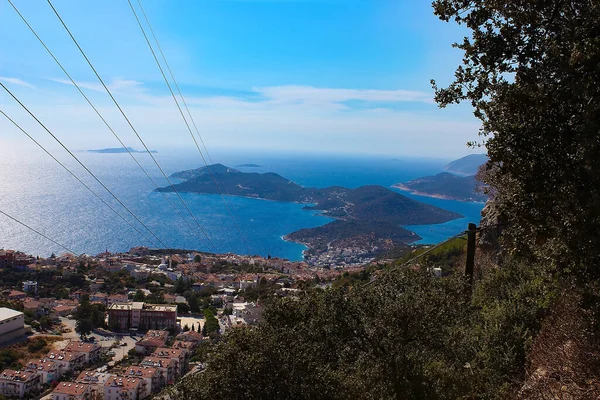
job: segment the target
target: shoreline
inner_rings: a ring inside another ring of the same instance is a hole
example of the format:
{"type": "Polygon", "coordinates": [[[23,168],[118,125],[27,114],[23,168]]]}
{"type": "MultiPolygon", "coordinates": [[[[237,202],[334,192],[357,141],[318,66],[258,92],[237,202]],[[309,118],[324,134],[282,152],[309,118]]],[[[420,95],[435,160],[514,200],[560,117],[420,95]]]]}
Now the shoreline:
{"type": "Polygon", "coordinates": [[[485,201],[481,201],[467,200],[450,196],[439,194],[435,194],[417,191],[410,188],[403,184],[399,183],[397,184],[391,185],[391,187],[414,195],[427,197],[445,200],[457,201],[467,203],[472,203],[485,204],[485,201]]]}

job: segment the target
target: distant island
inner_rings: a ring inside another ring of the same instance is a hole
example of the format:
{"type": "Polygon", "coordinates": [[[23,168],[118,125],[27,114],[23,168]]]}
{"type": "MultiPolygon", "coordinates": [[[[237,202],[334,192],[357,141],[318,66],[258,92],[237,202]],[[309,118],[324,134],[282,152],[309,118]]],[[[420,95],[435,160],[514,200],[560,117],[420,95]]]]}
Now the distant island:
{"type": "Polygon", "coordinates": [[[262,166],[257,164],[253,164],[249,163],[251,164],[242,164],[235,166],[240,168],[242,167],[251,168],[261,168],[262,166]]]}
{"type": "Polygon", "coordinates": [[[459,176],[447,172],[443,172],[434,176],[427,176],[406,182],[393,185],[393,187],[410,192],[414,194],[453,200],[476,202],[483,202],[487,200],[487,196],[476,191],[476,185],[475,176],[459,176]]]}
{"type": "MultiPolygon", "coordinates": [[[[125,148],[121,147],[119,148],[113,148],[95,149],[87,150],[87,152],[94,153],[109,154],[113,154],[128,153],[128,151],[131,153],[147,153],[147,151],[143,150],[137,150],[130,147],[125,148]]],[[[155,150],[150,150],[151,153],[157,153],[157,151],[155,150]]]]}
{"type": "Polygon", "coordinates": [[[445,171],[460,175],[466,176],[475,175],[481,165],[485,164],[488,160],[488,156],[485,154],[472,154],[453,161],[446,165],[444,169],[445,171]]]}
{"type": "MultiPolygon", "coordinates": [[[[416,201],[381,186],[373,185],[350,189],[337,186],[325,188],[309,188],[301,186],[275,173],[247,173],[219,164],[215,164],[207,167],[177,172],[172,177],[186,180],[174,186],[177,191],[184,192],[214,194],[218,193],[210,172],[219,179],[226,194],[261,199],[307,204],[304,209],[322,211],[322,214],[337,219],[323,226],[304,229],[288,234],[285,239],[304,244],[310,248],[305,254],[307,261],[324,258],[323,254],[329,254],[351,248],[359,249],[365,257],[369,257],[400,244],[411,243],[421,238],[417,234],[401,227],[404,225],[433,224],[445,222],[462,217],[462,215],[416,201]]],[[[174,189],[168,186],[155,191],[170,192],[174,189]]]]}
{"type": "Polygon", "coordinates": [[[486,154],[473,154],[451,162],[445,166],[444,170],[449,172],[443,172],[433,176],[427,176],[391,186],[414,194],[445,199],[472,202],[485,202],[488,198],[488,196],[477,191],[477,184],[475,176],[480,166],[487,162],[488,158],[486,154]]]}

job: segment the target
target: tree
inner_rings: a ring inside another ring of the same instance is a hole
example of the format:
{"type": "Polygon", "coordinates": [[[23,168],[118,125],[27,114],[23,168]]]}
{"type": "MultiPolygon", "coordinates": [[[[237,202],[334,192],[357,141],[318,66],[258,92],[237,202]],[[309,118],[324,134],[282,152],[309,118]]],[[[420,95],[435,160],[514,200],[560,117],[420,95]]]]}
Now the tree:
{"type": "Polygon", "coordinates": [[[201,262],[201,257],[200,255],[196,255],[194,258],[194,262],[199,263],[201,262]]]}
{"type": "Polygon", "coordinates": [[[133,300],[133,301],[138,302],[144,302],[146,298],[146,297],[143,291],[139,289],[137,289],[134,295],[133,300]]]}
{"type": "Polygon", "coordinates": [[[597,66],[600,59],[600,2],[583,0],[530,2],[516,0],[494,1],[436,0],[432,5],[440,19],[464,25],[471,31],[471,35],[455,46],[464,51],[463,61],[456,71],[454,81],[447,88],[438,88],[432,80],[440,107],[464,101],[470,102],[482,123],[481,134],[490,158],[487,168],[491,171],[486,178],[498,212],[514,238],[509,246],[525,255],[536,256],[551,260],[565,271],[576,269],[582,277],[600,277],[600,221],[600,139],[600,71],[597,66]]]}
{"type": "Polygon", "coordinates": [[[219,333],[220,328],[218,320],[214,316],[213,312],[208,308],[203,311],[204,313],[205,323],[202,329],[202,335],[207,336],[213,337],[219,333]]]}
{"type": "Polygon", "coordinates": [[[81,336],[85,337],[91,333],[93,328],[93,324],[91,319],[89,318],[85,318],[81,319],[77,319],[75,329],[81,336]]]}

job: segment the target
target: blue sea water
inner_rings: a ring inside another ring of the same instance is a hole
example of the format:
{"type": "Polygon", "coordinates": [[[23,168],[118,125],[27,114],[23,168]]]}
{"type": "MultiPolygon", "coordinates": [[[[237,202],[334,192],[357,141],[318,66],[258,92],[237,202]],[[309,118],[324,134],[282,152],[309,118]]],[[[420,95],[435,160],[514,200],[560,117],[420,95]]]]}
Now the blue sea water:
{"type": "MultiPolygon", "coordinates": [[[[327,224],[331,219],[303,209],[304,205],[226,196],[226,202],[233,213],[244,238],[240,237],[221,196],[183,193],[182,197],[211,241],[200,233],[194,220],[174,193],[165,194],[195,230],[196,235],[173,209],[161,193],[153,192],[154,186],[127,154],[97,154],[82,152],[75,153],[162,242],[156,240],[67,155],[58,153],[61,160],[125,218],[148,237],[143,237],[112,212],[63,169],[45,154],[34,150],[24,153],[0,149],[0,210],[10,214],[78,253],[96,254],[104,250],[121,251],[141,245],[240,253],[277,256],[300,261],[304,246],[282,240],[282,236],[299,229],[327,224]]],[[[245,172],[275,172],[304,186],[324,187],[334,185],[349,187],[376,184],[388,187],[395,183],[440,172],[448,160],[424,159],[392,159],[380,157],[248,153],[244,152],[214,152],[212,160],[233,167],[246,163],[260,164],[260,168],[236,167],[245,172]]],[[[412,198],[463,214],[465,218],[442,224],[407,227],[424,238],[419,243],[436,243],[465,229],[468,222],[478,222],[482,204],[436,199],[399,192],[412,198]]],[[[65,252],[61,248],[0,214],[0,248],[14,248],[41,255],[65,252]]],[[[156,157],[167,173],[203,166],[197,153],[160,153],[156,157]]],[[[135,155],[160,187],[168,183],[146,153],[135,155]]]]}

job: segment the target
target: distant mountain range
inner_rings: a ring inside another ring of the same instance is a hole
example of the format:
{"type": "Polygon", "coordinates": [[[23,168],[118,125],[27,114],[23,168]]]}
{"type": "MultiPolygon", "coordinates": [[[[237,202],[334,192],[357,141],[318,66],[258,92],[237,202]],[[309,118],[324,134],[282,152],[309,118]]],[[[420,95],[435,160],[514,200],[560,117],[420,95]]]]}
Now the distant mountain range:
{"type": "MultiPolygon", "coordinates": [[[[114,148],[94,149],[88,150],[86,151],[91,153],[112,154],[116,154],[125,153],[129,152],[127,150],[132,153],[147,153],[147,151],[143,150],[137,150],[130,147],[127,147],[127,149],[121,147],[119,148],[114,148]]],[[[157,151],[155,150],[150,150],[151,153],[157,153],[157,151]]]]}
{"type": "Polygon", "coordinates": [[[466,176],[475,175],[481,165],[485,164],[488,160],[487,154],[472,154],[453,161],[445,166],[445,171],[460,175],[466,176]]]}
{"type": "MultiPolygon", "coordinates": [[[[349,239],[365,235],[383,240],[391,240],[396,243],[408,243],[419,239],[418,235],[400,226],[405,225],[432,224],[441,223],[462,217],[462,215],[433,206],[416,201],[381,186],[372,185],[351,189],[337,186],[325,188],[309,188],[301,186],[275,173],[247,173],[220,164],[174,173],[172,177],[186,180],[174,186],[177,191],[197,193],[218,193],[210,173],[222,184],[224,192],[229,195],[307,204],[306,209],[318,210],[337,220],[320,227],[304,229],[290,234],[286,238],[314,247],[321,247],[334,240],[349,239]]],[[[156,189],[165,192],[173,191],[172,186],[156,189]]]]}
{"type": "Polygon", "coordinates": [[[477,183],[474,176],[480,166],[488,160],[487,155],[483,154],[473,154],[451,162],[444,169],[450,172],[443,172],[433,176],[426,176],[406,182],[393,185],[393,187],[416,194],[454,200],[475,202],[476,201],[483,202],[487,200],[487,196],[476,191],[477,183]]]}

